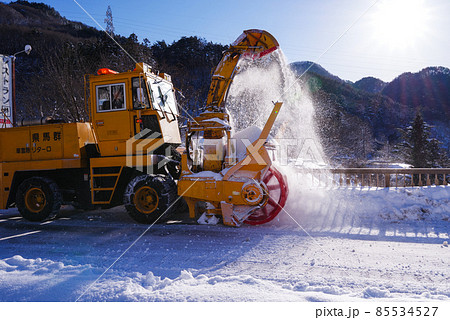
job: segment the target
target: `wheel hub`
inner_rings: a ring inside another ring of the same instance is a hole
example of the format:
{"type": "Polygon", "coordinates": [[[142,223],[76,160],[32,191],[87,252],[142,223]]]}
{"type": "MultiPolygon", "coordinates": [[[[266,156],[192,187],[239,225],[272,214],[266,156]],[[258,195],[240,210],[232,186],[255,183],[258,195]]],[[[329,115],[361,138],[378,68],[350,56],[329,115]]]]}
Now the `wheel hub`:
{"type": "Polygon", "coordinates": [[[264,194],[263,190],[260,185],[254,182],[250,182],[243,185],[241,192],[241,195],[243,199],[247,204],[252,205],[256,205],[260,203],[263,199],[264,198],[264,194]]]}
{"type": "Polygon", "coordinates": [[[144,186],[140,188],[139,188],[135,194],[135,204],[138,210],[143,213],[145,214],[149,214],[156,210],[158,206],[159,200],[158,194],[157,194],[156,190],[148,186],[144,186]]]}
{"type": "Polygon", "coordinates": [[[26,193],[25,198],[25,203],[28,210],[34,213],[38,213],[42,211],[44,208],[46,204],[46,198],[44,193],[41,189],[37,187],[34,187],[29,189],[26,193]]]}

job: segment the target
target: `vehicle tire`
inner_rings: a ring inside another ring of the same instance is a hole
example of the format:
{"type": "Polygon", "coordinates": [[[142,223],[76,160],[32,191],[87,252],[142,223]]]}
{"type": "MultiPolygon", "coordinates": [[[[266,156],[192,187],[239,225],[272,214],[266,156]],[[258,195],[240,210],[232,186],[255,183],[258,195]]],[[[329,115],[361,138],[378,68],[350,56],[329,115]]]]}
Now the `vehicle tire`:
{"type": "Polygon", "coordinates": [[[177,195],[177,187],[172,178],[162,175],[140,175],[131,180],[126,189],[124,196],[124,205],[129,215],[137,222],[147,224],[165,220],[169,218],[175,213],[177,206],[176,202],[178,198],[177,195]]]}
{"type": "Polygon", "coordinates": [[[62,204],[62,197],[57,184],[51,179],[44,177],[33,177],[23,181],[19,186],[16,195],[16,205],[23,218],[24,218],[30,221],[41,221],[50,220],[56,217],[62,204]]]}

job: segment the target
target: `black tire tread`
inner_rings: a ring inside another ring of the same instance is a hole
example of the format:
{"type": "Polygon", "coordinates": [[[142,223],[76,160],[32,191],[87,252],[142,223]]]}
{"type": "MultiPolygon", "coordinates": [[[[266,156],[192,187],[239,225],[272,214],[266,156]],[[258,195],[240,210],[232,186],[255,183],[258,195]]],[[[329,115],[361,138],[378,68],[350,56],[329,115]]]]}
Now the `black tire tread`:
{"type": "Polygon", "coordinates": [[[176,201],[178,200],[177,191],[177,187],[174,181],[171,177],[159,174],[155,175],[140,175],[131,180],[124,193],[124,199],[123,201],[126,209],[131,218],[140,223],[145,223],[147,224],[166,220],[172,216],[176,212],[177,206],[176,201]],[[147,185],[153,188],[157,191],[159,198],[158,208],[150,214],[146,214],[139,211],[136,207],[133,201],[135,192],[144,185],[147,185]]]}
{"type": "Polygon", "coordinates": [[[30,221],[40,222],[54,219],[58,214],[63,201],[61,193],[57,184],[49,178],[45,177],[33,177],[23,181],[19,186],[16,195],[16,205],[23,218],[30,221]],[[30,212],[26,207],[25,202],[25,194],[30,187],[39,187],[44,191],[47,202],[46,207],[39,213],[30,212]]]}

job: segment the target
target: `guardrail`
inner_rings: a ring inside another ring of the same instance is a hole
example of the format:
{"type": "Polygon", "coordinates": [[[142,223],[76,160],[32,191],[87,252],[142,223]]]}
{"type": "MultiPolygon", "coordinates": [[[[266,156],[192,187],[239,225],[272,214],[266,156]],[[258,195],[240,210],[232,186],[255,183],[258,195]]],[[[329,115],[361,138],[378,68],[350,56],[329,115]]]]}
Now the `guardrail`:
{"type": "Polygon", "coordinates": [[[313,186],[326,186],[349,187],[410,187],[419,186],[442,185],[450,185],[450,168],[423,168],[403,169],[381,168],[336,168],[334,169],[299,169],[297,173],[305,175],[303,178],[309,180],[313,186]]]}

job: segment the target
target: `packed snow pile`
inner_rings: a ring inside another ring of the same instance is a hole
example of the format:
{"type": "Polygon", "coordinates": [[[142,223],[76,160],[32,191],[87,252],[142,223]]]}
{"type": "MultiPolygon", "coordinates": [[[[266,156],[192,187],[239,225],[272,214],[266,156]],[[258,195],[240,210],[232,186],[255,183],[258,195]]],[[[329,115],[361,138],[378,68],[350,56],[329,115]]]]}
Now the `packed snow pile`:
{"type": "Polygon", "coordinates": [[[450,188],[443,186],[429,186],[431,187],[416,188],[386,189],[376,192],[376,197],[374,205],[385,202],[381,209],[379,214],[382,219],[393,221],[403,220],[428,221],[449,221],[450,217],[450,188]]]}

